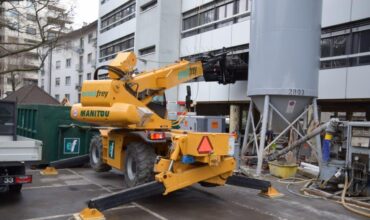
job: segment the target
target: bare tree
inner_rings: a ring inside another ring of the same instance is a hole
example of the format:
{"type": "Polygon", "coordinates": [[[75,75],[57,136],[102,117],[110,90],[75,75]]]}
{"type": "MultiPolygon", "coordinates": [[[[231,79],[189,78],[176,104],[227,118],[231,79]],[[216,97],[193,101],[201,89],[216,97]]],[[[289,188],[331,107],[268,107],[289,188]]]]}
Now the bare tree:
{"type": "MultiPolygon", "coordinates": [[[[60,0],[30,0],[24,1],[0,0],[0,32],[4,32],[7,37],[0,38],[0,75],[5,74],[11,74],[10,79],[19,80],[22,76],[28,72],[37,72],[43,67],[45,60],[50,51],[56,46],[60,36],[68,30],[67,26],[70,24],[72,8],[68,9],[60,7],[60,0]]],[[[13,91],[15,89],[17,82],[12,82],[13,91]]]]}

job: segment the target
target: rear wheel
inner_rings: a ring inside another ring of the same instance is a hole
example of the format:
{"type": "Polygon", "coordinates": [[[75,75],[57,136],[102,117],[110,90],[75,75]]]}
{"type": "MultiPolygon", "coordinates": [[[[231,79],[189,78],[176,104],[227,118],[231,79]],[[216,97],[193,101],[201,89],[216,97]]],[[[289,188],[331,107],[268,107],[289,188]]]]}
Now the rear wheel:
{"type": "Polygon", "coordinates": [[[100,136],[97,135],[93,137],[90,143],[90,152],[89,150],[90,166],[97,172],[103,172],[111,170],[111,167],[105,163],[104,164],[103,157],[103,149],[102,140],[100,136]]]}
{"type": "Polygon", "coordinates": [[[133,142],[128,144],[126,152],[125,163],[124,162],[125,172],[124,170],[125,178],[125,182],[128,187],[131,187],[143,184],[154,180],[154,166],[156,155],[153,147],[147,144],[140,142],[133,142]]]}

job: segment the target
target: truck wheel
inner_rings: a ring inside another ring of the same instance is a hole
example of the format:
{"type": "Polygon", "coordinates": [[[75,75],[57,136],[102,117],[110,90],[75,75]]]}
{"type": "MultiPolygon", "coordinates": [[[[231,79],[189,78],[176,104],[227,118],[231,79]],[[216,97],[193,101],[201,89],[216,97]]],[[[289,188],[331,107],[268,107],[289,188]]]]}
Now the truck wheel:
{"type": "MultiPolygon", "coordinates": [[[[16,166],[18,167],[13,167],[9,169],[10,173],[10,175],[25,175],[25,166],[16,166]]],[[[12,193],[20,193],[22,188],[22,184],[17,184],[15,185],[9,185],[9,192],[12,193]]]]}
{"type": "Polygon", "coordinates": [[[111,170],[111,167],[105,163],[103,161],[103,148],[102,141],[100,136],[97,135],[93,137],[90,143],[90,152],[89,150],[90,166],[97,172],[105,172],[111,170]]]}
{"type": "Polygon", "coordinates": [[[124,171],[125,178],[125,182],[128,187],[131,187],[143,184],[154,180],[154,166],[156,155],[153,147],[147,144],[139,142],[131,142],[127,147],[124,165],[125,170],[124,171]]]}

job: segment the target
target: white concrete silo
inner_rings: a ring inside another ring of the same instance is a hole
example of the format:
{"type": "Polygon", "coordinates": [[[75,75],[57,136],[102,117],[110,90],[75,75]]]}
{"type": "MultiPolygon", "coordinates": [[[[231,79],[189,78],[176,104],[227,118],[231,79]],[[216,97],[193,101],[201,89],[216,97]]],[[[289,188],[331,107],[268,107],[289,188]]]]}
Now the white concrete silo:
{"type": "Polygon", "coordinates": [[[265,148],[265,136],[267,129],[275,133],[286,133],[293,125],[298,117],[302,115],[310,104],[314,103],[315,118],[317,119],[317,115],[316,98],[318,94],[318,77],[320,57],[320,48],[322,0],[252,0],[251,25],[251,36],[249,62],[248,95],[251,99],[251,106],[248,118],[247,131],[248,133],[251,114],[252,105],[255,105],[262,116],[261,125],[260,142],[257,150],[259,159],[257,173],[259,174],[262,163],[263,148],[265,148]]]}

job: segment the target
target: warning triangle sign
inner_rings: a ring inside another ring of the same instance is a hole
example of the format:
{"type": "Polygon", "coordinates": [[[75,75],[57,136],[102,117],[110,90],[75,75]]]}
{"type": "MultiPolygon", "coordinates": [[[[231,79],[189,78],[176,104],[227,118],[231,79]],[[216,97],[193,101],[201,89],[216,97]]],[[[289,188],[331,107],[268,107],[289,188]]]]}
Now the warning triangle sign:
{"type": "Polygon", "coordinates": [[[213,149],[212,145],[208,137],[206,136],[204,136],[201,140],[201,141],[197,149],[199,154],[207,154],[212,153],[213,149]]]}

